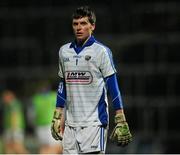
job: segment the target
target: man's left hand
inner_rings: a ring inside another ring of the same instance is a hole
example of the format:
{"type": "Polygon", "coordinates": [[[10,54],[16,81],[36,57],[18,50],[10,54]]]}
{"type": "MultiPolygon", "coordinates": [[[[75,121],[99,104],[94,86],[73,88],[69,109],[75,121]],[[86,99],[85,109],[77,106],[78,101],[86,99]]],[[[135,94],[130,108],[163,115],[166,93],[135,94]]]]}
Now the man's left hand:
{"type": "Polygon", "coordinates": [[[128,124],[125,119],[125,117],[123,113],[119,113],[121,114],[116,114],[115,119],[115,121],[116,125],[110,137],[110,139],[117,141],[118,145],[123,146],[125,146],[129,144],[132,140],[132,136],[130,132],[128,124]]]}

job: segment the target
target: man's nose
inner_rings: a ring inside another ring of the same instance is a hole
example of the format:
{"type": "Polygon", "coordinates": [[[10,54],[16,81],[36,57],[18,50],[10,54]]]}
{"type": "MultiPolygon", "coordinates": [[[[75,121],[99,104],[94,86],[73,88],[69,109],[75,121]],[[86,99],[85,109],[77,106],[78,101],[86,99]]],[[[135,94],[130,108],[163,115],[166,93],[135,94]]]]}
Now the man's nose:
{"type": "Polygon", "coordinates": [[[80,30],[82,28],[81,24],[78,24],[77,26],[77,30],[80,30]]]}

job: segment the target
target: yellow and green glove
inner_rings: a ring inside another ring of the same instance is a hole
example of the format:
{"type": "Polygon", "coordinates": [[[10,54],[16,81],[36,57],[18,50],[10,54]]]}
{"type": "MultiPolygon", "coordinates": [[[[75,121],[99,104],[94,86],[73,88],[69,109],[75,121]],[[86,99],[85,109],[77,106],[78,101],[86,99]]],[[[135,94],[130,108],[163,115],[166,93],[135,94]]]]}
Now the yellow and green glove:
{"type": "Polygon", "coordinates": [[[128,123],[127,123],[123,112],[121,113],[117,113],[115,116],[115,123],[116,125],[114,129],[113,130],[112,134],[110,135],[110,139],[116,141],[117,141],[118,145],[123,146],[125,146],[129,144],[132,140],[132,136],[129,129],[128,123]]]}
{"type": "Polygon", "coordinates": [[[54,113],[51,125],[51,133],[52,137],[56,140],[62,140],[61,124],[62,112],[57,110],[56,110],[55,109],[54,113]]]}

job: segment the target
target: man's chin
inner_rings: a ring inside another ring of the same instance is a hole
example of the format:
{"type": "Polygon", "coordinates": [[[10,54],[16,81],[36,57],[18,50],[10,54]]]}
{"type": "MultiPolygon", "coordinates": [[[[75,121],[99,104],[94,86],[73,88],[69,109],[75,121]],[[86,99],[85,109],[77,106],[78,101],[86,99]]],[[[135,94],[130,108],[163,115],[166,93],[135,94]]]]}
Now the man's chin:
{"type": "Polygon", "coordinates": [[[82,42],[86,41],[89,37],[77,36],[76,38],[77,42],[82,42]]]}
{"type": "Polygon", "coordinates": [[[77,42],[84,42],[86,39],[82,37],[78,37],[76,38],[77,42]]]}

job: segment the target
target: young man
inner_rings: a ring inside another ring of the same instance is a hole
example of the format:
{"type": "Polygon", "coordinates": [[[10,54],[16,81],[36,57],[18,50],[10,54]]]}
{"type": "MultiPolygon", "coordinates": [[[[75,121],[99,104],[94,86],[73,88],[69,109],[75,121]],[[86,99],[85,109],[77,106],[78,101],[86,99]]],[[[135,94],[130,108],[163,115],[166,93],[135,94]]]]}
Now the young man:
{"type": "Polygon", "coordinates": [[[89,7],[85,6],[77,8],[73,15],[72,26],[75,37],[75,41],[64,45],[60,48],[59,55],[59,75],[61,79],[58,90],[56,108],[52,122],[51,132],[53,137],[57,140],[63,138],[63,145],[64,153],[76,154],[79,153],[105,153],[105,150],[107,138],[108,120],[109,120],[108,110],[107,91],[109,91],[112,99],[112,103],[116,112],[115,119],[116,125],[111,135],[111,139],[116,139],[119,145],[125,146],[130,142],[132,137],[124,115],[120,92],[118,86],[116,75],[116,71],[113,64],[112,55],[110,49],[97,41],[92,35],[95,28],[96,17],[93,11],[89,7]],[[65,113],[65,127],[63,135],[62,133],[62,123],[61,118],[65,113]]]}

